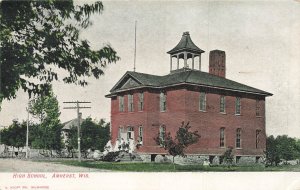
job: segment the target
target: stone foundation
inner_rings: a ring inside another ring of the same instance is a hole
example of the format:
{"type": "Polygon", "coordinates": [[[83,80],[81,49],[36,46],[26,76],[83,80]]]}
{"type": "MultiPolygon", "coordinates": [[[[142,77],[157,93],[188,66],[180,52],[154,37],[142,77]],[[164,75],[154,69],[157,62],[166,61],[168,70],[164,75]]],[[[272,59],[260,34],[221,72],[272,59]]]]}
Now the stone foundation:
{"type": "MultiPolygon", "coordinates": [[[[217,165],[224,164],[220,162],[220,155],[186,155],[185,157],[177,156],[175,157],[174,162],[177,164],[183,165],[188,164],[215,165],[217,165]]],[[[234,159],[233,164],[236,165],[247,165],[260,164],[264,164],[264,161],[262,156],[235,156],[234,159]]],[[[159,163],[168,162],[173,162],[173,158],[171,155],[149,154],[139,154],[143,162],[155,162],[159,163]]]]}

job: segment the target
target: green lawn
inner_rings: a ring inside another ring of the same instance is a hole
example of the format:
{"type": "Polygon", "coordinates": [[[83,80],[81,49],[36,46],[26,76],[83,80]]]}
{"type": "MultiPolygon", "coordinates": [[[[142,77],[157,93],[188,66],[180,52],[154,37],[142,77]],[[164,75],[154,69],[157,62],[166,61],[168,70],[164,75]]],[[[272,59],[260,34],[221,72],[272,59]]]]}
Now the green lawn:
{"type": "Polygon", "coordinates": [[[115,171],[120,171],[143,172],[186,172],[209,171],[221,172],[234,171],[246,171],[250,172],[267,171],[293,171],[300,172],[300,165],[295,166],[285,165],[287,166],[267,167],[257,165],[251,166],[233,166],[229,167],[225,166],[214,166],[208,167],[210,166],[194,165],[175,165],[175,170],[172,163],[115,163],[95,161],[84,161],[80,162],[73,160],[62,160],[60,161],[56,160],[55,162],[66,165],[78,166],[90,168],[94,168],[115,171]]]}

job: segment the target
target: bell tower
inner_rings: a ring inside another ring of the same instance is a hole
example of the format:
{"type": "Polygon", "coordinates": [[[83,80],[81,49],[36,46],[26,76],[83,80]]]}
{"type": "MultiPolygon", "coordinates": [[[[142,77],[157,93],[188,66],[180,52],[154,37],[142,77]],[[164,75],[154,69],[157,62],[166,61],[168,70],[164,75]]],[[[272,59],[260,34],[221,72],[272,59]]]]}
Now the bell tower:
{"type": "Polygon", "coordinates": [[[198,69],[201,70],[201,53],[202,53],[206,52],[202,50],[194,44],[190,37],[190,36],[189,32],[184,32],[180,41],[173,49],[167,52],[169,55],[170,53],[170,71],[172,72],[173,70],[184,69],[188,68],[193,70],[196,69],[195,62],[196,57],[198,57],[198,65],[199,63],[198,69]],[[180,59],[183,59],[183,67],[180,66],[180,59]],[[174,63],[172,62],[173,58],[176,58],[176,62],[174,63]],[[188,64],[188,60],[191,59],[191,65],[188,64]],[[177,64],[175,66],[175,68],[173,64],[177,64]],[[171,69],[174,68],[176,69],[171,69]]]}

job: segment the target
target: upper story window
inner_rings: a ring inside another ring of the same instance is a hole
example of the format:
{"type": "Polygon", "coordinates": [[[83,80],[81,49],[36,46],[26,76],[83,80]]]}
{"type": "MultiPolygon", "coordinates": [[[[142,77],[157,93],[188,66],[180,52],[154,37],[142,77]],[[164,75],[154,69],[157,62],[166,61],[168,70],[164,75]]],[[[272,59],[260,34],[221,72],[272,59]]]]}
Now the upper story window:
{"type": "Polygon", "coordinates": [[[241,128],[238,128],[236,131],[236,148],[241,148],[241,128]]]}
{"type": "Polygon", "coordinates": [[[165,92],[161,92],[160,95],[160,111],[162,112],[166,111],[166,93],[165,92]]]}
{"type": "Polygon", "coordinates": [[[220,111],[221,113],[225,113],[225,96],[221,95],[220,98],[220,111]]]}
{"type": "Polygon", "coordinates": [[[223,127],[221,128],[220,129],[220,147],[225,147],[225,128],[223,127]]]}
{"type": "Polygon", "coordinates": [[[199,106],[199,110],[202,111],[206,111],[206,93],[204,92],[200,92],[199,106]]]}
{"type": "Polygon", "coordinates": [[[144,93],[142,92],[140,93],[139,94],[138,109],[138,111],[143,111],[144,109],[144,93]]]}
{"type": "Polygon", "coordinates": [[[133,94],[128,94],[128,110],[129,112],[133,112],[134,111],[133,102],[133,94]]]}
{"type": "Polygon", "coordinates": [[[259,147],[260,137],[261,130],[256,130],[256,148],[258,148],[259,147]]]}
{"type": "Polygon", "coordinates": [[[240,97],[236,97],[235,106],[235,113],[236,115],[240,115],[241,113],[241,98],[240,97]]]}
{"type": "Polygon", "coordinates": [[[143,127],[141,126],[139,126],[138,137],[138,141],[141,146],[143,143],[143,127]]]}
{"type": "Polygon", "coordinates": [[[162,143],[163,142],[165,141],[166,132],[166,128],[163,124],[163,126],[160,126],[159,131],[159,137],[162,143]]]}
{"type": "Polygon", "coordinates": [[[260,100],[256,100],[256,116],[258,117],[262,116],[261,113],[261,109],[260,100]]]}
{"type": "Polygon", "coordinates": [[[124,112],[124,96],[119,96],[119,110],[120,112],[124,112]]]}

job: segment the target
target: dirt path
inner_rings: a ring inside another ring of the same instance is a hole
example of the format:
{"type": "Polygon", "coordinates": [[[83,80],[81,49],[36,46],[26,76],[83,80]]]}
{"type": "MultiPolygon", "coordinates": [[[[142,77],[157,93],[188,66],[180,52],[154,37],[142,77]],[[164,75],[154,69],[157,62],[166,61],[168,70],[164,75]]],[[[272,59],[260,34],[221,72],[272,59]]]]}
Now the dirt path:
{"type": "Polygon", "coordinates": [[[56,163],[42,162],[38,162],[30,161],[15,159],[0,159],[0,172],[104,172],[109,170],[107,170],[93,169],[81,167],[72,166],[68,166],[56,163]]]}

